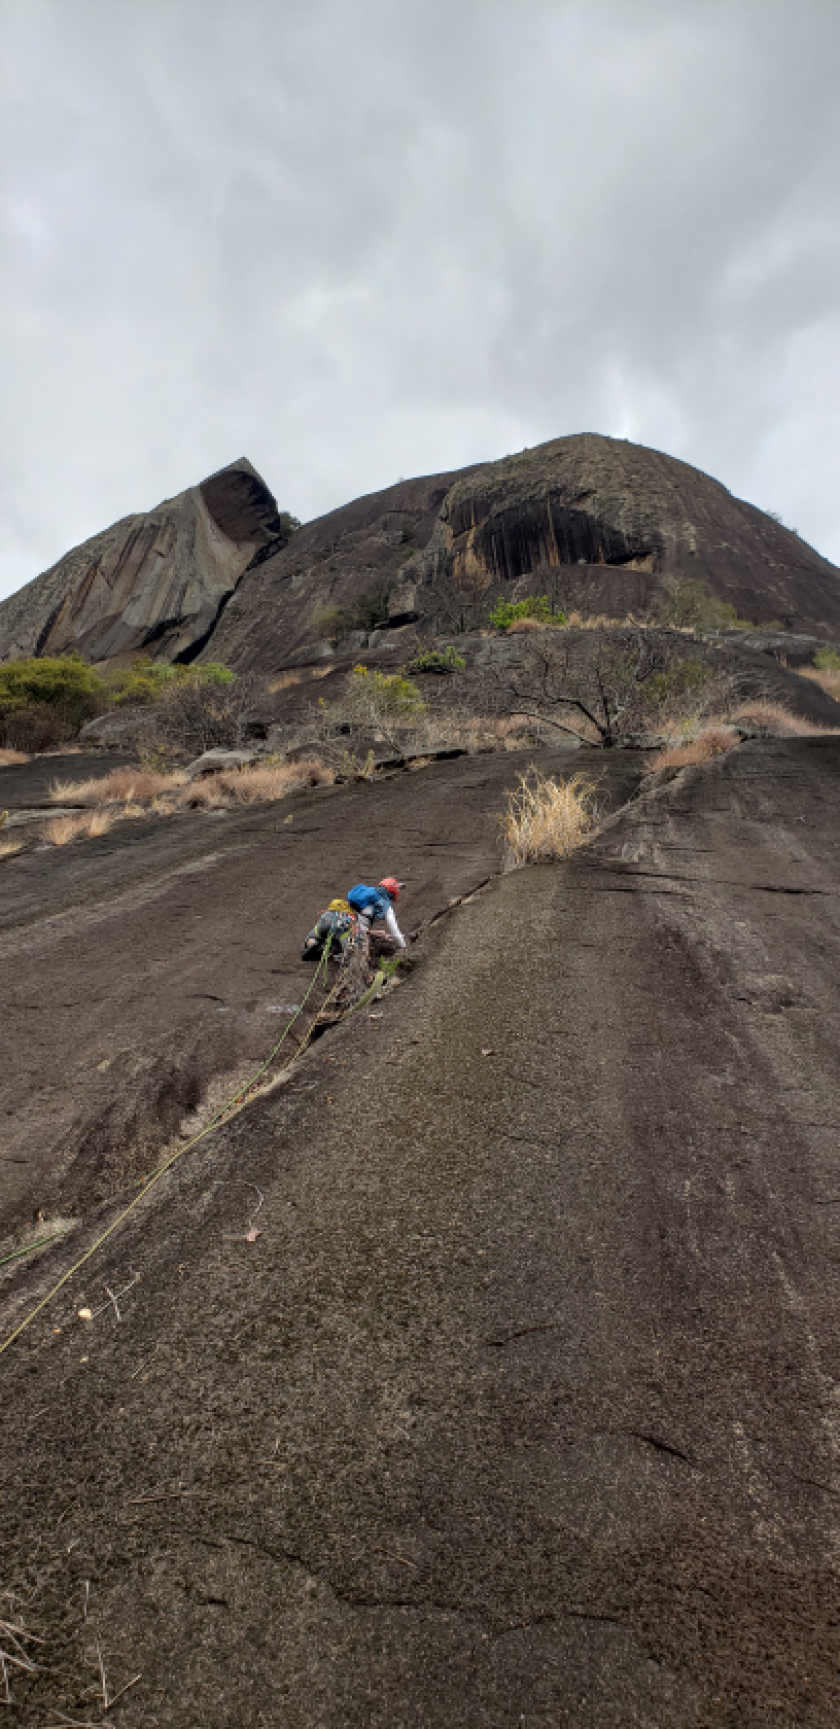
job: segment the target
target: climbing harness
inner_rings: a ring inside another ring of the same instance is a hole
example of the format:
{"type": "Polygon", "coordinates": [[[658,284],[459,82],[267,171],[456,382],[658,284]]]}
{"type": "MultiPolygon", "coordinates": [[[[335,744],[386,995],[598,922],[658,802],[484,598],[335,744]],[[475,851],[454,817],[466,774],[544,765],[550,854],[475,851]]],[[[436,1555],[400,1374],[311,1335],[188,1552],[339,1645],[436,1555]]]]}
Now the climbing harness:
{"type": "MultiPolygon", "coordinates": [[[[250,1101],[253,1087],[270,1066],[296,1021],[305,1008],[319,978],[326,980],[328,955],[324,954],[303,999],[267,1057],[250,1078],[215,1114],[207,1124],[182,1147],[178,1149],[145,1180],[139,1191],[111,1224],[58,1280],[47,1293],[0,1344],[0,1357],[55,1297],[118,1229],[138,1205],[174,1164],[223,1122],[227,1123],[240,1113],[250,1101]]],[[[344,981],[341,975],[311,1023],[295,1054],[299,1058],[310,1042],[316,1025],[344,981]]]]}

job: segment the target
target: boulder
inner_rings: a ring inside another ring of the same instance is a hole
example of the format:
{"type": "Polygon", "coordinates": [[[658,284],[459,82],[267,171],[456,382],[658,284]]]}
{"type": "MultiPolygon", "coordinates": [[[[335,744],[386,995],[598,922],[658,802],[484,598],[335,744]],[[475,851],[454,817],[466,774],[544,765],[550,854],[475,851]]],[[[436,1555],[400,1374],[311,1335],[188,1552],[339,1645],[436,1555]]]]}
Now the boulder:
{"type": "Polygon", "coordinates": [[[214,749],[204,753],[187,767],[186,774],[188,781],[219,772],[240,770],[249,766],[258,760],[260,753],[255,751],[214,749]]]}
{"type": "Polygon", "coordinates": [[[166,661],[195,654],[209,636],[227,599],[258,553],[279,550],[292,533],[287,520],[279,515],[276,500],[245,458],[143,514],[128,516],[67,553],[60,561],[0,604],[0,659],[78,652],[91,663],[145,653],[166,661]]]}

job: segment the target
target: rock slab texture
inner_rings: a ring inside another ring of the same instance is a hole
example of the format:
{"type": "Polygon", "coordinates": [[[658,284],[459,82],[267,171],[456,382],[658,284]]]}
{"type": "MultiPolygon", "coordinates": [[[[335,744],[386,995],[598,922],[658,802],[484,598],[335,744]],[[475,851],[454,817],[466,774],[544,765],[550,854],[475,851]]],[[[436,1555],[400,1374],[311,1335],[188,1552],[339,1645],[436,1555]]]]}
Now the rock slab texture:
{"type": "MultiPolygon", "coordinates": [[[[549,1729],[833,1729],[840,1718],[838,1098],[840,741],[829,738],[750,744],[631,803],[576,860],[506,876],[434,925],[401,989],[315,1046],[291,1089],[270,1095],[190,1155],[0,1364],[5,1575],[41,1639],[36,1677],[14,1674],[14,1728],[90,1718],[98,1641],[113,1689],[139,1676],[118,1709],[126,1729],[287,1724],[288,1729],[506,1729],[513,1723],[549,1729]],[[98,1309],[133,1280],[121,1309],[80,1322],[77,1307],[98,1309]],[[244,1240],[257,1198],[264,1194],[257,1242],[244,1240]]],[[[201,870],[161,883],[153,905],[113,879],[112,936],[122,943],[96,1037],[121,1039],[122,1001],[172,990],[189,969],[196,989],[253,1002],[289,971],[289,952],[261,856],[281,857],[291,886],[356,817],[365,846],[399,835],[398,866],[429,897],[440,787],[457,796],[443,873],[462,886],[471,828],[491,824],[497,793],[482,804],[481,764],[432,766],[419,777],[301,796],[282,816],[207,825],[201,870]],[[215,982],[197,980],[215,944],[215,982]],[[144,918],[150,939],[130,974],[144,918]]],[[[75,877],[55,912],[27,900],[23,885],[53,862],[37,856],[16,874],[3,951],[18,954],[20,1007],[40,966],[71,1023],[73,964],[104,952],[75,877]]],[[[22,1276],[17,1306],[44,1289],[45,1269],[22,1276]]]]}
{"type": "Polygon", "coordinates": [[[256,553],[285,538],[275,499],[250,464],[244,458],[148,512],[127,517],[77,547],[23,589],[0,604],[0,659],[77,652],[93,662],[145,652],[167,660],[192,656],[211,633],[222,607],[256,553]]]}
{"type": "Polygon", "coordinates": [[[325,607],[353,608],[365,594],[384,590],[393,619],[435,617],[443,630],[452,629],[465,608],[470,623],[484,622],[492,595],[547,591],[557,603],[620,617],[643,610],[658,592],[677,579],[698,579],[747,619],[832,634],[840,633],[840,571],[792,532],[756,507],[732,496],[722,484],[673,457],[621,440],[588,434],[559,439],[479,467],[400,483],[308,524],[279,553],[245,575],[221,620],[208,653],[230,665],[262,668],[309,657],[325,607]]]}
{"type": "Polygon", "coordinates": [[[484,623],[493,596],[547,591],[556,604],[619,617],[644,610],[663,588],[682,578],[697,578],[747,620],[831,636],[840,635],[840,571],[764,511],[733,497],[721,483],[673,457],[617,439],[584,433],[556,440],[485,465],[403,481],[330,512],[289,537],[271,493],[244,459],[143,516],[129,517],[75,550],[0,607],[0,658],[77,650],[92,661],[143,651],[164,659],[204,657],[244,670],[269,671],[330,656],[331,622],[344,633],[358,625],[360,647],[371,624],[421,622],[443,631],[484,623]]]}

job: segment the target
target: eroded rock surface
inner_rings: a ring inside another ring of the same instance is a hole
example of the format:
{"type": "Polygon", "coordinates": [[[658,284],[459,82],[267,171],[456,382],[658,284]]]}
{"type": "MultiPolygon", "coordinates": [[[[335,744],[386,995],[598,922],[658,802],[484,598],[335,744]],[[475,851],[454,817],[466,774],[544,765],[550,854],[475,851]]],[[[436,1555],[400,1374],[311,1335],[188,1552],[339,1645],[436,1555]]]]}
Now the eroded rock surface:
{"type": "MultiPolygon", "coordinates": [[[[139,1676],[118,1709],[127,1729],[284,1722],[291,1729],[506,1729],[518,1723],[577,1729],[834,1729],[840,1715],[838,1113],[840,741],[830,738],[752,743],[631,803],[575,861],[510,874],[438,922],[414,953],[419,963],[396,993],[316,1045],[291,1089],[270,1095],[194,1150],[0,1363],[5,1579],[38,1637],[36,1674],[12,1674],[14,1728],[89,1717],[98,1641],[112,1690],[139,1676]],[[244,1240],[256,1199],[262,1193],[259,1240],[244,1240]],[[104,1288],[126,1293],[118,1322],[104,1288]]],[[[346,864],[351,810],[368,844],[414,882],[424,912],[464,885],[494,807],[477,760],[365,787],[301,795],[285,811],[206,821],[194,871],[163,881],[161,853],[140,870],[150,831],[123,845],[123,906],[114,874],[98,927],[80,890],[87,866],[77,852],[61,907],[26,898],[25,880],[64,862],[37,855],[16,870],[3,943],[20,941],[20,1010],[41,975],[51,998],[29,1061],[45,1077],[63,991],[65,1027],[85,1006],[90,1074],[130,1014],[134,1051],[149,1036],[151,1003],[172,1018],[190,990],[206,993],[205,1026],[299,989],[303,968],[286,959],[286,915],[304,918],[303,886],[312,859],[346,864]],[[107,930],[114,965],[97,1023],[86,1005],[105,966],[107,930]]],[[[68,1262],[66,1250],[18,1278],[16,1313],[68,1262]]],[[[87,855],[98,871],[116,871],[112,836],[87,855]]]]}
{"type": "Polygon", "coordinates": [[[588,434],[555,440],[503,459],[456,473],[403,482],[306,525],[285,549],[245,575],[222,618],[207,654],[237,667],[267,668],[327,651],[318,640],[319,621],[330,606],[352,611],[366,595],[385,592],[391,623],[435,617],[441,629],[484,621],[492,596],[533,588],[533,575],[558,603],[619,617],[643,610],[658,592],[678,578],[697,578],[743,617],[836,636],[840,628],[840,572],[792,532],[708,476],[673,457],[620,440],[588,434]]]}
{"type": "Polygon", "coordinates": [[[249,463],[243,459],[148,512],[127,517],[76,548],[23,589],[0,604],[0,659],[78,651],[89,662],[143,652],[168,660],[198,651],[246,567],[260,550],[283,544],[286,536],[274,497],[249,463]]]}

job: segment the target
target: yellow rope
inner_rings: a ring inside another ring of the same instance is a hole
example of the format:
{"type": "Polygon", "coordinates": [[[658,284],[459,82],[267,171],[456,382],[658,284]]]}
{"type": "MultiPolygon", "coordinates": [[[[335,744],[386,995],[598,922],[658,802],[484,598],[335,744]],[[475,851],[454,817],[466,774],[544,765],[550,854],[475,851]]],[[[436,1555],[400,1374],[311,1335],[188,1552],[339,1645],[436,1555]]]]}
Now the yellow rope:
{"type": "MultiPolygon", "coordinates": [[[[229,1121],[243,1110],[249,1101],[247,1095],[255,1083],[271,1064],[294,1023],[303,1011],[323,969],[325,978],[328,959],[328,948],[301,1003],[270,1053],[246,1083],[220,1109],[205,1127],[167,1159],[144,1184],[141,1190],[80,1258],[66,1271],[45,1296],[0,1344],[1,1356],[45,1307],[49,1305],[62,1288],[91,1258],[114,1233],[176,1161],[193,1148],[217,1126],[224,1117],[229,1121]]],[[[296,1053],[300,1057],[310,1040],[316,1022],[314,1018],[296,1053]]],[[[328,1006],[342,981],[340,977],[321,1006],[320,1013],[328,1006]]]]}

